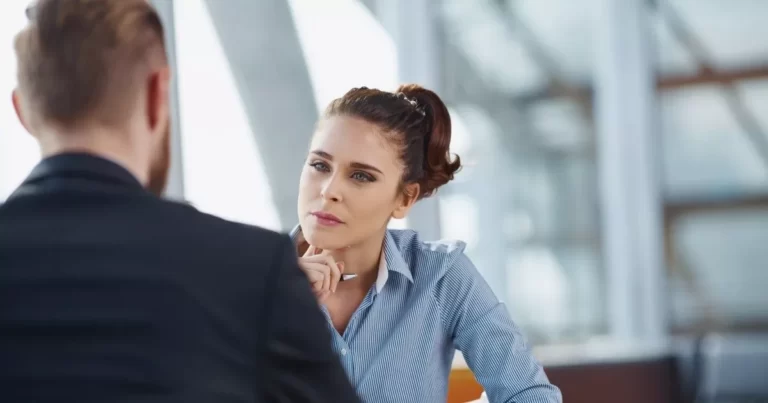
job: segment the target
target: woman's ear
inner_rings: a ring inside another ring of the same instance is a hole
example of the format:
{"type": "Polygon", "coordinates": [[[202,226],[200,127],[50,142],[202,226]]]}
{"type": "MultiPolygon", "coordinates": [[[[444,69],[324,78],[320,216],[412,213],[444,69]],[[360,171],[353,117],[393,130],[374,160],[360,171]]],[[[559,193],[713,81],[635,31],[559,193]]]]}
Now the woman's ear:
{"type": "Polygon", "coordinates": [[[412,207],[418,199],[418,196],[420,191],[420,187],[418,183],[406,184],[401,194],[398,196],[397,205],[392,214],[392,218],[400,219],[405,218],[412,207]]]}

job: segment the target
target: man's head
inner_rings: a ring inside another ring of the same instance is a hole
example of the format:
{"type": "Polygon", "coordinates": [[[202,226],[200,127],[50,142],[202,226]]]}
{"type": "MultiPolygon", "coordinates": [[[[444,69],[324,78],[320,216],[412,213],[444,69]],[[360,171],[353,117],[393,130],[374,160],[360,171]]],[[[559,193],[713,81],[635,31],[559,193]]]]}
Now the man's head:
{"type": "Polygon", "coordinates": [[[40,142],[44,154],[78,150],[102,153],[124,164],[155,193],[162,193],[169,164],[169,106],[168,102],[169,70],[164,47],[164,34],[159,16],[147,0],[38,0],[28,11],[29,23],[15,38],[15,47],[18,63],[18,86],[13,95],[13,102],[22,123],[40,142]]]}

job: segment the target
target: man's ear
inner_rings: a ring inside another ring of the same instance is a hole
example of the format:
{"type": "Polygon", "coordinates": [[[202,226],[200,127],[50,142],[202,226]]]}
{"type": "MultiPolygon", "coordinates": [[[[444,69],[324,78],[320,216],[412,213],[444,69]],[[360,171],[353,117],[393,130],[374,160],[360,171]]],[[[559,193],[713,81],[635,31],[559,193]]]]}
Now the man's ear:
{"type": "Polygon", "coordinates": [[[412,184],[407,184],[403,190],[403,192],[398,198],[398,205],[393,212],[392,215],[393,218],[400,219],[405,218],[410,210],[418,199],[418,196],[420,192],[420,187],[418,183],[410,183],[412,184]]]}
{"type": "Polygon", "coordinates": [[[17,88],[12,91],[12,103],[16,114],[19,121],[28,133],[32,134],[32,131],[24,113],[24,109],[22,105],[22,101],[21,96],[17,88]]]}
{"type": "Polygon", "coordinates": [[[166,66],[155,71],[150,75],[148,83],[147,100],[147,114],[149,121],[150,128],[153,133],[163,134],[168,126],[170,116],[169,103],[170,69],[166,66]]]}

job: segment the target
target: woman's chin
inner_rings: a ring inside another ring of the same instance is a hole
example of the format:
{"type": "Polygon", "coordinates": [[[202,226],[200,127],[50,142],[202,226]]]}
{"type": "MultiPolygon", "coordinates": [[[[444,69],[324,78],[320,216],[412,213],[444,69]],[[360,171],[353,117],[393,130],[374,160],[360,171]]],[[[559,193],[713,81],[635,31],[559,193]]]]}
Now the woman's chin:
{"type": "Polygon", "coordinates": [[[331,237],[329,234],[315,233],[311,231],[307,232],[305,230],[304,234],[305,240],[311,245],[317,248],[324,250],[335,250],[343,248],[346,246],[343,242],[339,242],[338,236],[331,237]]]}

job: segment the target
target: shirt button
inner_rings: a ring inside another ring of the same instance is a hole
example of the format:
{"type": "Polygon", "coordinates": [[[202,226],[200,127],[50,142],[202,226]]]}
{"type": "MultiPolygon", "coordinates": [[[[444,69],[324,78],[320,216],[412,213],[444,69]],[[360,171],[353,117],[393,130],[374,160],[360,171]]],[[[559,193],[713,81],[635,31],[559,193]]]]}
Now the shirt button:
{"type": "Polygon", "coordinates": [[[342,355],[346,355],[347,353],[347,349],[342,349],[341,352],[342,355]]]}

